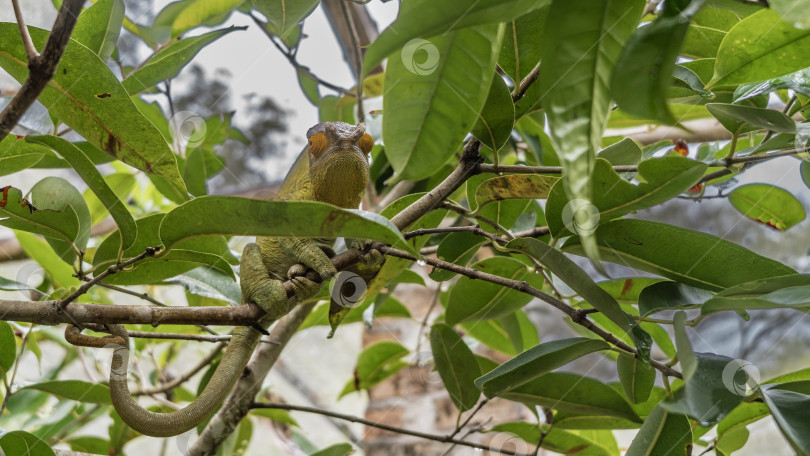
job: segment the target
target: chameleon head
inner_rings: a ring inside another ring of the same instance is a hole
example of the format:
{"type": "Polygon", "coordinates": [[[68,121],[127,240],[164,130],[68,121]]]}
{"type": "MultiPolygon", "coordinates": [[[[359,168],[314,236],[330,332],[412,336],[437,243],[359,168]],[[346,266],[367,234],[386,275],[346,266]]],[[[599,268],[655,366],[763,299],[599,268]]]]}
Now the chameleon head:
{"type": "Polygon", "coordinates": [[[307,131],[310,166],[310,178],[316,198],[321,201],[344,207],[358,207],[360,197],[369,180],[369,162],[368,155],[373,145],[373,139],[365,131],[365,125],[361,123],[355,126],[341,122],[326,122],[315,125],[307,131]]]}

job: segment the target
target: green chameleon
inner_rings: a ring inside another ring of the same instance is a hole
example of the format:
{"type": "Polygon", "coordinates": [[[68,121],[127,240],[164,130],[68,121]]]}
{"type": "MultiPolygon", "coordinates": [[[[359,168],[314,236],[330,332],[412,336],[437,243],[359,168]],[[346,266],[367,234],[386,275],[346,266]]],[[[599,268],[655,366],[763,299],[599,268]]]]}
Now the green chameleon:
{"type": "MultiPolygon", "coordinates": [[[[368,155],[373,145],[373,140],[362,123],[356,126],[340,122],[318,123],[307,132],[308,144],[288,173],[275,199],[281,201],[300,200],[321,201],[345,208],[358,208],[369,177],[368,155]]],[[[289,312],[299,303],[316,295],[323,285],[303,277],[308,268],[314,270],[325,282],[337,273],[327,254],[332,253],[330,240],[320,239],[258,237],[256,243],[249,244],[244,248],[240,265],[242,302],[254,302],[267,313],[258,323],[265,330],[275,321],[289,312]],[[288,279],[292,282],[295,293],[289,300],[281,284],[288,279]]],[[[151,412],[138,405],[128,389],[126,371],[129,356],[127,331],[123,325],[108,325],[111,333],[124,341],[123,346],[114,350],[110,378],[110,391],[113,405],[124,422],[137,431],[150,436],[166,437],[180,434],[195,427],[216,410],[233,388],[250,358],[263,333],[253,327],[237,327],[217,369],[202,393],[185,408],[168,413],[151,412]]]]}

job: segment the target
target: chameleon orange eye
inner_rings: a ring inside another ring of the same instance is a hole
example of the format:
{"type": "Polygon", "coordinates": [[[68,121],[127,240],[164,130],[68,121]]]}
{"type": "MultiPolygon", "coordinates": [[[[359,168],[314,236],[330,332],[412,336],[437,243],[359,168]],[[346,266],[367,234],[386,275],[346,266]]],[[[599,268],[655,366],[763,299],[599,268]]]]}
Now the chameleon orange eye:
{"type": "Polygon", "coordinates": [[[364,153],[368,154],[372,148],[374,144],[372,137],[367,133],[358,140],[357,144],[364,153]]]}
{"type": "Polygon", "coordinates": [[[308,149],[310,153],[317,157],[323,152],[325,147],[327,143],[327,139],[322,131],[311,136],[308,143],[308,149]]]}

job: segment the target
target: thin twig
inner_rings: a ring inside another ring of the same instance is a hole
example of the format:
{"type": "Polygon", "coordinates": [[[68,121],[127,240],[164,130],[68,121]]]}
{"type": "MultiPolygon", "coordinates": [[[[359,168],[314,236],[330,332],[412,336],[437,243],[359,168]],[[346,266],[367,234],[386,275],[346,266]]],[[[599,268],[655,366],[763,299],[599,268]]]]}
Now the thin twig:
{"type": "Polygon", "coordinates": [[[471,225],[467,226],[459,226],[439,228],[424,228],[406,232],[403,233],[403,237],[408,240],[414,237],[437,234],[460,232],[471,232],[474,234],[485,237],[494,242],[504,242],[501,237],[487,231],[481,229],[479,225],[471,225]]]}
{"type": "Polygon", "coordinates": [[[265,29],[264,25],[258,17],[252,12],[247,15],[249,15],[271,42],[282,54],[295,69],[299,71],[305,71],[310,78],[314,79],[319,84],[336,91],[344,95],[354,96],[356,94],[349,90],[331,83],[320,78],[313,74],[309,68],[299,63],[296,59],[295,54],[285,49],[279,44],[271,33],[265,29]]]}
{"type": "MultiPolygon", "coordinates": [[[[453,439],[471,420],[481,409],[488,401],[487,397],[479,402],[475,409],[470,413],[463,423],[457,426],[453,432],[447,437],[453,439]]],[[[457,444],[455,442],[441,455],[444,456],[448,455],[454,448],[457,444]]],[[[463,441],[463,438],[460,440],[463,441]]]]}
{"type": "Polygon", "coordinates": [[[206,367],[210,365],[227,344],[224,343],[219,343],[215,348],[194,367],[179,377],[161,385],[153,388],[139,390],[132,393],[133,396],[142,395],[151,395],[165,392],[175,388],[188,380],[197,373],[206,367]]]}
{"type": "Polygon", "coordinates": [[[537,79],[539,75],[540,68],[540,64],[539,62],[516,87],[512,94],[512,98],[513,102],[516,102],[522,98],[525,94],[528,89],[537,79]]]}
{"type": "MultiPolygon", "coordinates": [[[[455,272],[470,278],[489,282],[510,288],[535,297],[551,305],[566,314],[574,322],[584,327],[606,341],[623,350],[637,355],[637,351],[611,333],[597,326],[591,321],[587,319],[587,315],[580,310],[572,307],[554,297],[543,292],[531,286],[526,282],[509,279],[429,257],[422,257],[424,262],[434,267],[455,272]]],[[[379,250],[382,254],[417,261],[410,253],[390,247],[378,242],[372,244],[372,248],[379,250]]],[[[678,378],[682,378],[682,374],[670,367],[651,359],[651,364],[664,374],[678,378]]]]}
{"type": "Polygon", "coordinates": [[[530,455],[505,449],[502,449],[451,438],[448,436],[435,435],[397,427],[375,422],[359,417],[311,407],[279,403],[253,402],[252,408],[278,409],[311,413],[341,419],[347,421],[358,423],[392,432],[445,443],[450,443],[487,451],[516,456],[530,456],[530,455]]]}
{"type": "Polygon", "coordinates": [[[29,72],[19,91],[0,114],[0,141],[2,141],[17,124],[24,114],[44,89],[54,74],[69,41],[70,36],[85,0],[64,0],[61,6],[53,27],[42,53],[36,56],[33,60],[29,58],[28,66],[29,72]]]}
{"type": "Polygon", "coordinates": [[[20,8],[18,0],[12,0],[12,4],[15,14],[22,41],[24,46],[29,63],[35,62],[39,54],[34,45],[27,28],[20,8]]]}
{"type": "Polygon", "coordinates": [[[96,284],[106,277],[119,271],[128,266],[138,262],[148,257],[153,256],[163,247],[159,245],[155,247],[147,247],[144,252],[128,260],[114,264],[109,267],[104,271],[82,285],[73,293],[67,297],[59,301],[59,306],[63,309],[69,304],[80,296],[85,293],[96,284]]]}
{"type": "Polygon", "coordinates": [[[16,377],[28,339],[33,330],[34,324],[31,324],[28,330],[23,337],[20,349],[15,362],[11,377],[5,385],[6,393],[0,406],[0,416],[2,416],[8,401],[14,392],[11,389],[14,384],[14,381],[16,377]]]}
{"type": "Polygon", "coordinates": [[[363,57],[360,45],[360,40],[357,31],[356,25],[346,3],[342,1],[338,1],[341,11],[346,21],[352,43],[352,47],[354,55],[355,65],[354,71],[357,82],[356,88],[357,108],[357,123],[364,122],[364,111],[362,102],[363,92],[363,74],[362,70],[363,64],[363,57]]]}
{"type": "MultiPolygon", "coordinates": [[[[560,166],[535,166],[513,165],[496,165],[483,163],[477,166],[480,173],[504,173],[527,174],[562,174],[564,170],[560,166]]],[[[638,172],[638,166],[634,165],[620,165],[613,166],[613,170],[618,173],[625,172],[638,172]]]]}

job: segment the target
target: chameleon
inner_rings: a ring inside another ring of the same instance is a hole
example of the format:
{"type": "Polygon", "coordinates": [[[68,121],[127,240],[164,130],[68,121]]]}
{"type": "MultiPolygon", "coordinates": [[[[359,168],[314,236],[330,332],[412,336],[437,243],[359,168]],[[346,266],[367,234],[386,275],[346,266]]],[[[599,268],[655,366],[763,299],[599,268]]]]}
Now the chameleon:
{"type": "MultiPolygon", "coordinates": [[[[166,413],[152,412],[138,405],[128,389],[126,370],[129,360],[129,340],[126,328],[119,324],[107,325],[110,333],[121,340],[122,344],[114,346],[109,385],[113,406],[124,422],[142,434],[158,437],[178,435],[197,426],[220,406],[241,375],[262,335],[272,323],[289,312],[299,303],[315,296],[323,284],[305,278],[308,269],[315,271],[324,282],[338,273],[328,256],[335,254],[331,249],[332,240],[324,239],[259,237],[244,248],[240,264],[242,303],[255,302],[266,314],[258,322],[259,328],[245,326],[237,327],[222,359],[203,392],[192,402],[182,409],[166,413]],[[295,296],[288,299],[282,285],[285,280],[291,280],[295,296]]],[[[340,122],[318,123],[307,131],[308,143],[288,172],[275,198],[278,201],[320,201],[344,208],[358,208],[369,179],[369,154],[374,142],[362,123],[355,126],[340,122]]]]}

